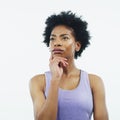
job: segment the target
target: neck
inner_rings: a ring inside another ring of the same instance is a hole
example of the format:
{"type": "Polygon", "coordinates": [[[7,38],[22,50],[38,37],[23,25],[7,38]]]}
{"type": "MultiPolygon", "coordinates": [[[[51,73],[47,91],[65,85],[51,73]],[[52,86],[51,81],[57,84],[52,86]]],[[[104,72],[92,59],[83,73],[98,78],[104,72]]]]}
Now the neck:
{"type": "Polygon", "coordinates": [[[78,70],[78,69],[75,64],[74,59],[72,60],[68,59],[68,66],[63,68],[63,74],[68,76],[70,74],[77,70],[78,70]]]}

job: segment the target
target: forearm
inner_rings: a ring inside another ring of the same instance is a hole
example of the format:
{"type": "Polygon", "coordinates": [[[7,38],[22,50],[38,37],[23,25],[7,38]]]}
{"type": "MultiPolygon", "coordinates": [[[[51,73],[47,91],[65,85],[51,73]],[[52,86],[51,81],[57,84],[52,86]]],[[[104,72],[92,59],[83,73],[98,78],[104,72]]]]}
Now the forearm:
{"type": "Polygon", "coordinates": [[[109,118],[107,117],[101,117],[97,118],[94,118],[94,120],[109,120],[109,118]]]}
{"type": "Polygon", "coordinates": [[[95,116],[94,114],[94,120],[109,120],[109,117],[107,112],[105,110],[103,113],[95,116]]]}
{"type": "Polygon", "coordinates": [[[52,81],[51,79],[51,84],[49,90],[48,95],[44,104],[42,107],[43,108],[39,111],[41,112],[38,112],[36,116],[36,120],[56,120],[57,115],[58,101],[58,88],[59,90],[58,82],[56,81],[52,81]]]}

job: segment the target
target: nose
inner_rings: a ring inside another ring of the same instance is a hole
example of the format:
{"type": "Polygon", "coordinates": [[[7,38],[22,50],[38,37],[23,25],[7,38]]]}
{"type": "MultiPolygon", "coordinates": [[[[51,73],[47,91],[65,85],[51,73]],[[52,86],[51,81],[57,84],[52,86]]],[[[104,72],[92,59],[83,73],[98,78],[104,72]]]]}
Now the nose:
{"type": "Polygon", "coordinates": [[[56,47],[59,46],[62,46],[62,41],[57,39],[54,43],[55,48],[56,47]]]}

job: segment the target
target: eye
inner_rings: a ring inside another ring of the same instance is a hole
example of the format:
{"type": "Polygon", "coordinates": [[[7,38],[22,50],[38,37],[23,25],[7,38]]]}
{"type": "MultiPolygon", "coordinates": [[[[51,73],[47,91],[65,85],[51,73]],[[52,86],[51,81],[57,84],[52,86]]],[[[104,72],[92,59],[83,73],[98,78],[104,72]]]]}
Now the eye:
{"type": "Polygon", "coordinates": [[[50,41],[56,40],[52,37],[51,36],[50,41]]]}
{"type": "Polygon", "coordinates": [[[70,37],[65,36],[61,39],[66,40],[70,39],[68,38],[70,37]]]}

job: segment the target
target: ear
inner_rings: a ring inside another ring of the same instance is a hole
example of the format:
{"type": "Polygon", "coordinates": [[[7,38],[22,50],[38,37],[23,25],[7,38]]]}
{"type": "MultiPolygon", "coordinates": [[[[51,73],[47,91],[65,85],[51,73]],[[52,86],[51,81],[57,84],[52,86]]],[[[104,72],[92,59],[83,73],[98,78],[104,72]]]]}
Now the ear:
{"type": "Polygon", "coordinates": [[[81,44],[77,41],[75,46],[75,50],[78,51],[80,50],[81,46],[81,44]]]}

